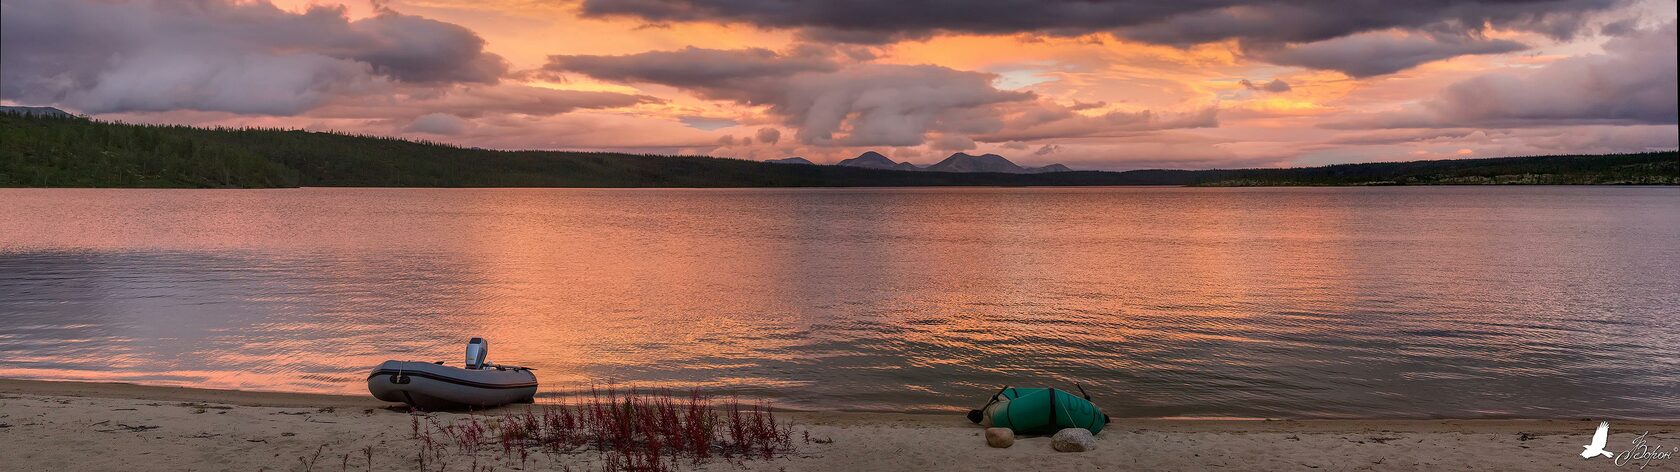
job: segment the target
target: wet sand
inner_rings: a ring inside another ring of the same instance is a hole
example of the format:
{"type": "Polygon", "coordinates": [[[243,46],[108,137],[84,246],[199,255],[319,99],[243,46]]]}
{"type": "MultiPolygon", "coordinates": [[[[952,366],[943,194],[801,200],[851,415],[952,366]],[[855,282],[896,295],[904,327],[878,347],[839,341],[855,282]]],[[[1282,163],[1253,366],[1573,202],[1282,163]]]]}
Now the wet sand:
{"type": "MultiPolygon", "coordinates": [[[[980,430],[959,415],[831,412],[789,412],[782,416],[794,423],[795,452],[776,459],[682,465],[683,470],[1484,470],[1637,470],[1636,463],[1618,468],[1608,459],[1578,457],[1598,422],[1587,420],[1274,420],[1118,419],[1099,435],[1097,450],[1081,453],[1054,452],[1048,438],[1021,438],[1009,449],[987,448],[980,430]]],[[[368,397],[217,390],[106,383],[58,382],[0,379],[0,470],[319,470],[404,470],[416,470],[418,441],[411,437],[411,413],[368,397]]],[[[478,470],[599,470],[599,454],[534,455],[527,464],[498,458],[499,448],[478,456],[478,470]]],[[[1608,449],[1619,453],[1638,434],[1649,430],[1648,442],[1670,449],[1680,445],[1680,422],[1613,422],[1608,449]]],[[[1680,458],[1653,462],[1647,470],[1680,470],[1680,458]]],[[[472,458],[459,457],[446,464],[447,470],[471,470],[472,458]]],[[[467,413],[429,413],[440,422],[460,419],[467,413]]]]}

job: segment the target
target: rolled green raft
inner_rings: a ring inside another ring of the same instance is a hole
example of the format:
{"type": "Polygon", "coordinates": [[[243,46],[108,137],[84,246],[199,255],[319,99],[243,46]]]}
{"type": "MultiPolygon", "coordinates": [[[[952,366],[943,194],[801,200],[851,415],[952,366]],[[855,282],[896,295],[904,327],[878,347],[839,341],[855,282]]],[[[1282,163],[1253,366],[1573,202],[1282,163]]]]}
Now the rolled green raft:
{"type": "Polygon", "coordinates": [[[1098,407],[1088,400],[1072,393],[1052,388],[1025,388],[1005,387],[983,409],[971,411],[970,420],[989,427],[1009,428],[1019,435],[1049,435],[1066,428],[1084,428],[1095,434],[1100,432],[1109,419],[1098,407]]]}

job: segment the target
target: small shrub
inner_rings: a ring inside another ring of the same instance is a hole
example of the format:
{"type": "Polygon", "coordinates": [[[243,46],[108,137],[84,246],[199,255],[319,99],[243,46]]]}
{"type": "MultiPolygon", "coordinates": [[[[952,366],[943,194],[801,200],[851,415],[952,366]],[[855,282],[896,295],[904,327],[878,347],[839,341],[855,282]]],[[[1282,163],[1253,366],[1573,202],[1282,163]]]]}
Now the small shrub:
{"type": "Polygon", "coordinates": [[[557,459],[563,455],[590,452],[600,454],[600,463],[606,471],[665,471],[677,469],[683,462],[698,465],[717,455],[732,460],[771,459],[793,451],[792,426],[778,418],[767,402],[744,403],[736,399],[715,406],[710,397],[695,389],[682,396],[661,392],[649,395],[637,390],[592,389],[587,397],[489,418],[473,415],[443,425],[433,417],[422,423],[417,416],[412,422],[412,436],[420,442],[419,468],[445,468],[446,452],[473,458],[473,468],[477,468],[477,458],[484,446],[499,446],[499,460],[525,468],[534,451],[557,459]]]}

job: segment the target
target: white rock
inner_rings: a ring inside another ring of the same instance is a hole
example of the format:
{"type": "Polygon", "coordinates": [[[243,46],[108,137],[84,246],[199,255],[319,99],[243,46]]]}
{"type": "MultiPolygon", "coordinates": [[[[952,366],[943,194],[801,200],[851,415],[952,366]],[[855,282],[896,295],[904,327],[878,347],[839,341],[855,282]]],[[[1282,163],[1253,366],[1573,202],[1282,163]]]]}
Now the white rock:
{"type": "Polygon", "coordinates": [[[1012,430],[1008,428],[987,428],[985,431],[986,440],[988,445],[995,448],[1008,448],[1014,443],[1015,437],[1012,430]]]}
{"type": "Polygon", "coordinates": [[[1082,452],[1094,450],[1097,444],[1093,434],[1089,430],[1082,428],[1067,428],[1059,431],[1052,437],[1052,446],[1056,451],[1067,452],[1082,452]]]}

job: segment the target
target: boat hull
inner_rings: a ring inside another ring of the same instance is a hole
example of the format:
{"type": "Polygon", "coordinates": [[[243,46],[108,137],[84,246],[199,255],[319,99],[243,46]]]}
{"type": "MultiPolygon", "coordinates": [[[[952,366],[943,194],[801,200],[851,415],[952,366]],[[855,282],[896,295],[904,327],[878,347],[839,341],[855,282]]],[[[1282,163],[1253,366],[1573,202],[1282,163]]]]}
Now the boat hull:
{"type": "Polygon", "coordinates": [[[528,403],[532,401],[537,389],[537,380],[531,371],[524,369],[489,369],[471,370],[422,362],[400,361],[386,361],[375,368],[368,378],[368,387],[371,394],[380,400],[403,403],[422,410],[445,410],[469,408],[485,408],[514,403],[528,403]]]}

